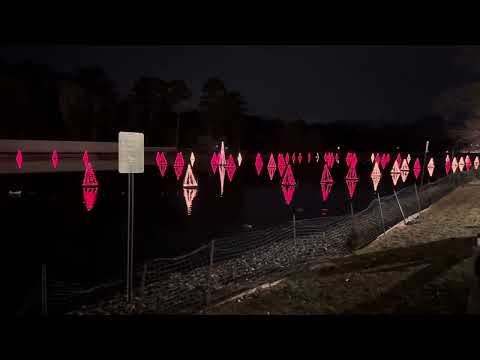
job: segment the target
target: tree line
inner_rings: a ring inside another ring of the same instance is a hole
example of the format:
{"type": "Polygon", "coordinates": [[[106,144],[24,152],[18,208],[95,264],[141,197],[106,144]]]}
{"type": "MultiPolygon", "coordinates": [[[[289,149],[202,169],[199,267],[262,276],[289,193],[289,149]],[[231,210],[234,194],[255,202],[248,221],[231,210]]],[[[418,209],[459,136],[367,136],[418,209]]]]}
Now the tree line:
{"type": "Polygon", "coordinates": [[[100,66],[83,67],[69,73],[58,72],[47,65],[28,62],[17,64],[9,64],[0,61],[0,138],[16,139],[76,140],[93,141],[117,141],[118,131],[139,131],[145,133],[146,146],[175,146],[177,139],[177,124],[179,147],[195,147],[202,135],[216,142],[223,138],[233,149],[257,151],[301,151],[330,149],[339,146],[343,149],[376,150],[380,151],[398,148],[411,151],[422,149],[427,138],[433,144],[446,147],[452,140],[445,117],[440,115],[430,115],[413,122],[394,123],[380,119],[368,121],[339,121],[328,123],[306,123],[302,118],[266,118],[249,113],[247,100],[240,92],[227,88],[221,78],[215,77],[207,79],[202,89],[199,104],[192,104],[193,93],[184,80],[167,81],[156,77],[140,77],[126,95],[120,95],[117,86],[100,66]]]}

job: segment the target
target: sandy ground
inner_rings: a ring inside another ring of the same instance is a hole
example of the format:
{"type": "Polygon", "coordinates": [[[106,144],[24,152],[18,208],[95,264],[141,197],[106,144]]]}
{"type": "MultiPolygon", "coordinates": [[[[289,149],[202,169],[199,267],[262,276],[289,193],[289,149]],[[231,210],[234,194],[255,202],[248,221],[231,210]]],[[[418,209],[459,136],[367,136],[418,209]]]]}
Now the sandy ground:
{"type": "Polygon", "coordinates": [[[332,260],[326,263],[309,264],[270,289],[262,290],[209,309],[208,314],[306,314],[391,313],[462,314],[466,312],[468,298],[473,281],[472,272],[472,256],[476,242],[476,235],[480,233],[480,180],[475,181],[460,187],[424,211],[413,224],[398,226],[351,256],[332,260]]]}

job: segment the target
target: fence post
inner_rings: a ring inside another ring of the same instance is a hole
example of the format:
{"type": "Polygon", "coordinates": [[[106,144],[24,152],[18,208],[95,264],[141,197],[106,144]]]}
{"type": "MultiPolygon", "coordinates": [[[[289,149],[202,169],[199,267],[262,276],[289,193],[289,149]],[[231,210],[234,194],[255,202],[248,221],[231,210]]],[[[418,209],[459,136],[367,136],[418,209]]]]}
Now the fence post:
{"type": "Polygon", "coordinates": [[[379,206],[380,214],[382,225],[384,236],[386,232],[384,220],[382,208],[381,201],[380,197],[378,192],[377,191],[377,195],[379,206]]]}
{"type": "Polygon", "coordinates": [[[211,242],[210,249],[209,264],[208,269],[207,288],[207,294],[206,301],[208,307],[210,304],[210,287],[212,270],[214,258],[214,244],[215,240],[212,240],[211,242]]]}
{"type": "Polygon", "coordinates": [[[404,220],[405,225],[407,224],[405,216],[402,208],[397,195],[395,188],[394,189],[394,194],[398,205],[401,213],[404,220]]]}
{"type": "Polygon", "coordinates": [[[422,211],[421,210],[421,204],[417,188],[416,183],[417,182],[414,182],[414,186],[417,202],[418,212],[422,211]]]}
{"type": "Polygon", "coordinates": [[[47,277],[46,264],[42,264],[42,314],[43,316],[47,316],[47,277]]]}

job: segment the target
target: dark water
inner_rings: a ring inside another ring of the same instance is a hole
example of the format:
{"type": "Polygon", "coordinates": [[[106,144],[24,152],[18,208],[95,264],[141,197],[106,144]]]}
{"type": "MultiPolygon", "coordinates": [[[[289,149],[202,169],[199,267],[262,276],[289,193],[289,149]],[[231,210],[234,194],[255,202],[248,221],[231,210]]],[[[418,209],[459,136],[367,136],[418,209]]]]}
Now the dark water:
{"type": "MultiPolygon", "coordinates": [[[[3,175],[0,179],[1,199],[0,207],[4,240],[8,245],[8,254],[17,266],[17,274],[26,278],[33,268],[40,274],[38,264],[45,262],[58,279],[96,282],[123,276],[126,256],[127,176],[114,171],[97,171],[98,186],[94,206],[87,212],[82,186],[84,173],[60,173],[3,175]],[[8,195],[8,190],[22,190],[22,196],[17,198],[8,195]]],[[[254,164],[254,156],[247,156],[235,173],[232,183],[225,175],[224,194],[220,196],[219,173],[200,172],[194,167],[194,174],[199,184],[198,192],[192,202],[191,214],[188,214],[182,183],[183,177],[178,182],[172,167],[168,168],[165,177],[161,177],[157,167],[147,167],[144,174],[135,175],[135,243],[134,254],[136,261],[158,257],[170,257],[186,253],[206,243],[214,237],[237,231],[249,223],[254,228],[290,221],[291,213],[282,193],[278,169],[271,181],[266,170],[267,156],[261,175],[257,176],[254,164]]],[[[303,209],[296,219],[350,214],[350,201],[344,178],[348,170],[343,159],[331,171],[334,183],[327,201],[323,201],[320,182],[324,161],[307,163],[305,158],[301,165],[293,165],[293,172],[297,182],[291,206],[303,209]]],[[[368,154],[359,155],[357,170],[360,179],[353,197],[354,212],[362,210],[376,197],[370,177],[372,166],[368,154]]],[[[392,193],[392,181],[388,172],[384,171],[379,187],[380,196],[392,193]]],[[[426,183],[444,175],[443,157],[439,157],[434,177],[425,176],[426,183]]],[[[405,184],[399,179],[397,189],[413,184],[414,178],[412,171],[405,184]]],[[[412,168],[416,154],[412,154],[412,168]]]]}

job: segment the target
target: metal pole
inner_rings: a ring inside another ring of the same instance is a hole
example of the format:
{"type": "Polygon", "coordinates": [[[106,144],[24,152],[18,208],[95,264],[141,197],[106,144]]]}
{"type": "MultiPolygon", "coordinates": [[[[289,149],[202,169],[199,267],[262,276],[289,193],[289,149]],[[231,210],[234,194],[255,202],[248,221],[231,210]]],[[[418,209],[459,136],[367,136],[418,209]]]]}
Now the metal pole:
{"type": "Polygon", "coordinates": [[[425,169],[426,165],[426,161],[428,150],[429,141],[427,139],[426,144],[424,156],[422,167],[421,185],[419,186],[421,187],[423,186],[424,178],[425,169]]]}
{"type": "Polygon", "coordinates": [[[131,217],[131,224],[130,229],[131,233],[130,238],[130,285],[131,283],[130,292],[130,299],[131,301],[133,297],[134,281],[134,258],[133,254],[134,234],[134,175],[132,172],[131,177],[131,213],[130,211],[131,217]]]}
{"type": "Polygon", "coordinates": [[[130,303],[130,221],[131,197],[130,199],[131,193],[131,181],[130,174],[127,175],[128,179],[127,200],[127,256],[126,279],[126,291],[127,303],[130,303]]]}
{"type": "Polygon", "coordinates": [[[42,264],[42,314],[43,316],[47,316],[47,281],[46,264],[42,264]]]}
{"type": "Polygon", "coordinates": [[[133,196],[134,188],[134,178],[132,173],[128,173],[128,191],[127,226],[127,271],[126,275],[127,285],[127,303],[131,304],[132,300],[133,286],[133,224],[134,200],[133,196]]]}
{"type": "Polygon", "coordinates": [[[394,194],[398,204],[400,210],[403,218],[404,219],[404,223],[407,224],[405,216],[402,208],[397,195],[395,188],[394,189],[394,194]]]}
{"type": "Polygon", "coordinates": [[[421,205],[419,196],[416,184],[416,182],[414,182],[414,187],[417,200],[418,212],[422,211],[421,210],[421,205]]]}
{"type": "Polygon", "coordinates": [[[383,231],[384,235],[385,235],[386,232],[384,220],[382,208],[381,201],[380,197],[378,192],[377,191],[377,196],[379,204],[379,207],[381,219],[383,231]]]}

